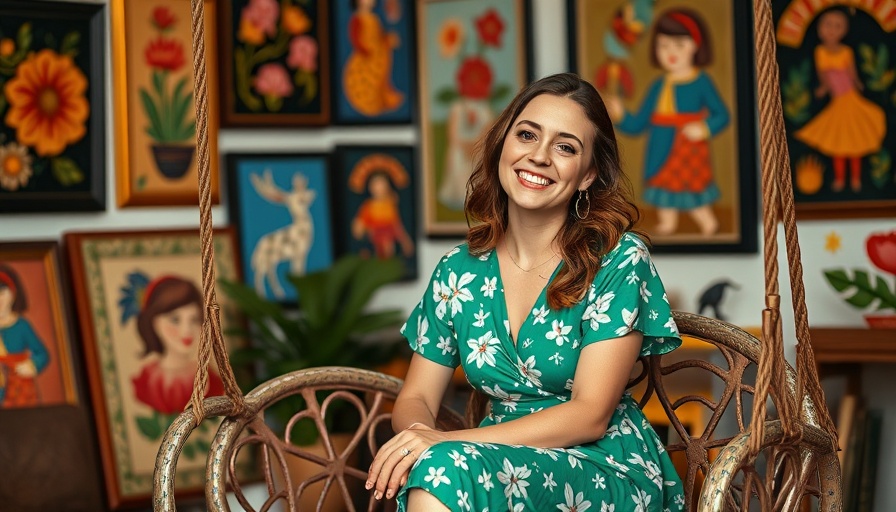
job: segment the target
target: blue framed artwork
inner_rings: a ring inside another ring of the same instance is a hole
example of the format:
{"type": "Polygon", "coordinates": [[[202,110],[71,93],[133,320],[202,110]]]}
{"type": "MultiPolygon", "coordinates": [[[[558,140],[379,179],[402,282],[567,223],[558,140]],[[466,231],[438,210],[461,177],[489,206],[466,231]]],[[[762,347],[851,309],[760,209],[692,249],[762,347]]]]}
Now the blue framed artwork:
{"type": "Polygon", "coordinates": [[[256,289],[260,296],[286,303],[296,302],[296,293],[287,280],[288,273],[300,275],[322,269],[333,263],[333,253],[329,183],[329,154],[228,154],[226,158],[230,183],[230,220],[237,227],[241,259],[244,263],[245,282],[256,289]]]}
{"type": "Polygon", "coordinates": [[[335,171],[332,175],[335,207],[336,247],[339,254],[354,253],[362,256],[383,258],[400,257],[405,266],[404,279],[412,280],[417,278],[417,224],[415,156],[413,146],[336,146],[334,153],[335,171]]]}
{"type": "Polygon", "coordinates": [[[412,123],[416,103],[415,54],[416,46],[414,0],[332,0],[331,21],[332,46],[333,120],[336,124],[363,124],[412,123]]]}

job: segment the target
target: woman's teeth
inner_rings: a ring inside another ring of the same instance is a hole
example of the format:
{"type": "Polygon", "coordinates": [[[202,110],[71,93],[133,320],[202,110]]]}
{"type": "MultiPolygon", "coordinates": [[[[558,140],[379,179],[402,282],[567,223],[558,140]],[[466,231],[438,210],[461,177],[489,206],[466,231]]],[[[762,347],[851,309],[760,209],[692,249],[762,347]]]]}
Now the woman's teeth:
{"type": "Polygon", "coordinates": [[[535,184],[543,186],[548,186],[551,182],[547,179],[538,175],[530,173],[526,171],[520,171],[518,174],[519,177],[525,181],[535,184]]]}

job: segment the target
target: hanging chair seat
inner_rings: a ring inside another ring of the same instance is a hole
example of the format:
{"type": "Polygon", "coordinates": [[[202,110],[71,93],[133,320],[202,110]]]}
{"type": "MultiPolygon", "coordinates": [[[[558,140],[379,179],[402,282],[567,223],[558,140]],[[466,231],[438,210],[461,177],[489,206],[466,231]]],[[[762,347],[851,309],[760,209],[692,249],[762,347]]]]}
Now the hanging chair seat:
{"type": "MultiPolygon", "coordinates": [[[[638,375],[630,381],[629,387],[639,390],[642,407],[650,400],[658,400],[677,436],[667,447],[673,457],[681,453],[687,460],[687,473],[683,475],[687,502],[700,511],[752,510],[798,510],[805,497],[814,495],[819,501],[819,510],[840,510],[840,468],[828,437],[817,422],[815,405],[808,396],[798,424],[802,437],[787,444],[780,421],[766,421],[762,450],[757,458],[750,455],[749,411],[754,385],[750,378],[759,359],[760,343],[755,337],[733,325],[694,314],[674,312],[681,334],[707,342],[710,356],[674,362],[670,355],[642,357],[638,375]],[[711,397],[692,395],[672,397],[665,384],[668,376],[685,371],[690,379],[697,371],[715,382],[711,397]],[[709,418],[702,432],[690,432],[676,414],[681,406],[696,402],[704,405],[709,418]]],[[[206,493],[208,511],[229,511],[225,490],[233,491],[244,510],[267,510],[277,501],[296,511],[299,497],[308,485],[324,480],[324,490],[318,502],[319,511],[328,492],[340,494],[348,510],[356,510],[350,490],[366,479],[366,467],[352,467],[348,460],[368,460],[384,440],[383,431],[391,432],[391,405],[401,386],[401,380],[372,371],[341,367],[322,367],[296,371],[271,380],[245,395],[245,415],[224,418],[208,453],[206,493]],[[237,457],[248,446],[256,447],[263,466],[263,477],[269,498],[257,509],[249,505],[235,470],[237,457]],[[346,401],[356,408],[361,421],[347,448],[340,452],[333,448],[325,420],[334,401],[346,401]],[[261,421],[262,413],[282,399],[301,394],[307,407],[296,413],[280,433],[261,421]],[[308,417],[318,428],[327,454],[324,458],[285,440],[296,422],[308,417]],[[318,473],[299,483],[280,476],[289,474],[286,458],[300,457],[321,465],[318,473]],[[353,456],[363,452],[368,458],[353,456]]],[[[178,456],[195,426],[193,411],[188,409],[171,424],[162,441],[155,466],[153,499],[155,511],[174,511],[175,471],[178,456]]],[[[226,415],[231,409],[230,400],[223,397],[205,399],[205,419],[226,415]]],[[[446,430],[464,428],[462,416],[443,405],[437,427],[446,430]]],[[[787,365],[788,392],[796,394],[794,370],[787,365]]],[[[370,496],[367,510],[383,507],[370,496]]]]}

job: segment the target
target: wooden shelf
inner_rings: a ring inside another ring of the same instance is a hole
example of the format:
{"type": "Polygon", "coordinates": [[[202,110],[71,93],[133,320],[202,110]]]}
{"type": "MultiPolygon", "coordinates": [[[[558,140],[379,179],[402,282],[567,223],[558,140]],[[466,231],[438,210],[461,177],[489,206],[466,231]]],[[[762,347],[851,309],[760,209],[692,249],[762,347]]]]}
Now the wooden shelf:
{"type": "Polygon", "coordinates": [[[810,328],[811,342],[817,363],[896,363],[896,329],[840,328],[810,328]]]}

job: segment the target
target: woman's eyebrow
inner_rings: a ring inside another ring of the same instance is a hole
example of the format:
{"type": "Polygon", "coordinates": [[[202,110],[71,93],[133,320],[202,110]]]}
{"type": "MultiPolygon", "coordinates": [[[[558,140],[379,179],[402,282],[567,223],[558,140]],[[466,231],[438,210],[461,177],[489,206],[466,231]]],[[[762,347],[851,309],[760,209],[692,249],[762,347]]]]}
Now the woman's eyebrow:
{"type": "MultiPolygon", "coordinates": [[[[570,133],[564,132],[559,132],[558,136],[575,140],[584,149],[584,143],[576,136],[570,133]]],[[[543,132],[543,127],[537,123],[527,120],[519,120],[517,126],[524,124],[529,125],[535,129],[543,132]]]]}

